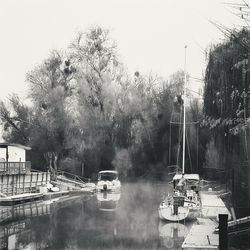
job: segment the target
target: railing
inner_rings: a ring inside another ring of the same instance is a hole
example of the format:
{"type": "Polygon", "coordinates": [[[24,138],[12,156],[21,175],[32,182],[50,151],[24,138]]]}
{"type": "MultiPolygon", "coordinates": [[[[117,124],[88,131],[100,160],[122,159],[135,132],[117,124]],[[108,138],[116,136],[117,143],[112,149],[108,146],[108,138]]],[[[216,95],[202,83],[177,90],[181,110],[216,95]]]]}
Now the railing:
{"type": "Polygon", "coordinates": [[[0,162],[0,175],[13,174],[25,174],[30,172],[31,170],[31,162],[29,161],[25,161],[27,162],[0,162]]]}
{"type": "Polygon", "coordinates": [[[84,184],[91,181],[89,180],[91,179],[86,178],[82,176],[77,175],[64,171],[58,170],[57,173],[57,175],[62,175],[72,180],[80,182],[84,184]]]}

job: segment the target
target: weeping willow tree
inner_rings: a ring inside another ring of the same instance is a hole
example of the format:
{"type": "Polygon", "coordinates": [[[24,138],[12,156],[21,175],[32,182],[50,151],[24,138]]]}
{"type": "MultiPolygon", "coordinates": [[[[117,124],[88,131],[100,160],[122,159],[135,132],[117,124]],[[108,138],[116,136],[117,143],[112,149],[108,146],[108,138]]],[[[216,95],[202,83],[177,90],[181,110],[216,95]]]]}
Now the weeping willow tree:
{"type": "MultiPolygon", "coordinates": [[[[212,135],[212,140],[214,140],[216,149],[219,152],[217,162],[219,162],[219,168],[222,174],[227,180],[231,180],[229,184],[237,199],[241,199],[242,206],[247,206],[245,201],[249,201],[250,187],[250,170],[249,147],[248,143],[250,139],[249,126],[250,128],[250,66],[250,33],[249,29],[242,29],[241,31],[235,32],[231,32],[227,40],[220,44],[213,46],[208,53],[208,62],[205,75],[204,102],[204,110],[205,118],[202,125],[209,127],[212,135]],[[245,194],[239,196],[238,193],[245,194]]],[[[209,162],[209,158],[205,165],[209,162]]]]}

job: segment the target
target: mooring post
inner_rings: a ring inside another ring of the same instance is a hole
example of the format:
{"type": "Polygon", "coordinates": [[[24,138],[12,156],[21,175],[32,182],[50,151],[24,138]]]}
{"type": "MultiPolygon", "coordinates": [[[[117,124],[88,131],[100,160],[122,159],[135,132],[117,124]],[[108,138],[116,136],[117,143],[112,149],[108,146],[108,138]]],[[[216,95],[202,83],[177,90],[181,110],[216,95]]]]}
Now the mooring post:
{"type": "Polygon", "coordinates": [[[228,214],[219,214],[219,250],[228,250],[228,219],[228,214]]]}

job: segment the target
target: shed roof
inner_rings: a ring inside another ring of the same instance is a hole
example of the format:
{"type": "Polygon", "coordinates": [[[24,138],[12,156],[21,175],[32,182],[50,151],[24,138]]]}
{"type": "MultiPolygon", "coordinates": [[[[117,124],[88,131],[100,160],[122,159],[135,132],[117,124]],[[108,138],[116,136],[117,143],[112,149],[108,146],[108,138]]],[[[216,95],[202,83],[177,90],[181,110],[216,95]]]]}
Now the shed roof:
{"type": "Polygon", "coordinates": [[[20,144],[10,143],[5,142],[1,142],[0,144],[0,148],[2,145],[2,147],[6,147],[11,146],[21,148],[25,150],[31,150],[31,147],[25,146],[20,144]]]}

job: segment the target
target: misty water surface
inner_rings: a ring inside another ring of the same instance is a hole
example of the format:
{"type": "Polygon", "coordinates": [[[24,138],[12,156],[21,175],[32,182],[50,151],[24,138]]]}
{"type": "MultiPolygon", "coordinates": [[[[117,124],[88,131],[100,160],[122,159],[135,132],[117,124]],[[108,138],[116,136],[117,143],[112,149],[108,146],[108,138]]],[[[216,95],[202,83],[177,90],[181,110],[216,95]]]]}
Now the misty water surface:
{"type": "MultiPolygon", "coordinates": [[[[170,246],[170,249],[181,244],[180,240],[172,241],[168,238],[164,240],[164,230],[171,234],[171,230],[164,228],[159,238],[159,231],[165,224],[159,223],[158,214],[158,206],[163,193],[167,191],[167,185],[153,183],[155,184],[146,183],[134,184],[123,184],[120,198],[117,205],[117,209],[109,211],[101,211],[96,195],[89,197],[82,197],[57,205],[51,205],[50,210],[48,215],[38,216],[27,218],[17,217],[1,226],[1,244],[9,249],[110,249],[168,249],[164,245],[170,246]],[[15,228],[17,232],[9,232],[15,228]]],[[[105,204],[105,208],[114,208],[115,202],[110,202],[110,204],[105,204]]]]}
{"type": "Polygon", "coordinates": [[[55,202],[49,205],[49,201],[27,204],[23,207],[17,206],[10,207],[12,216],[5,221],[0,227],[1,249],[94,249],[115,249],[119,250],[126,249],[181,249],[182,243],[192,224],[162,223],[158,218],[158,207],[163,194],[168,191],[168,186],[164,184],[151,183],[123,184],[121,194],[118,201],[105,202],[101,204],[97,201],[106,197],[91,196],[71,197],[63,202],[55,202]],[[29,211],[27,207],[37,205],[29,216],[24,216],[24,210],[29,211]],[[105,211],[99,210],[104,208],[105,211]]]}

